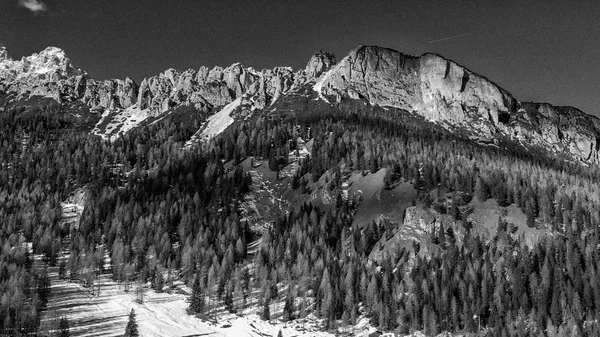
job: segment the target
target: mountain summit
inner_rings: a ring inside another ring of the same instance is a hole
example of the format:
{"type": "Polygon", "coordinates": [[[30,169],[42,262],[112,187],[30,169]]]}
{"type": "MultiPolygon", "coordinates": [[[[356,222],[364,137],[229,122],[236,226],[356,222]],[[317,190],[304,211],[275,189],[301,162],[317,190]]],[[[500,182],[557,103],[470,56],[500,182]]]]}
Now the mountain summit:
{"type": "Polygon", "coordinates": [[[38,53],[33,54],[18,61],[14,60],[10,58],[6,49],[4,46],[0,46],[0,77],[4,83],[14,81],[23,82],[29,82],[33,85],[39,84],[39,81],[57,81],[62,79],[79,75],[85,75],[85,72],[74,67],[71,63],[64,50],[56,47],[49,47],[38,53]]]}
{"type": "Polygon", "coordinates": [[[0,44],[0,62],[3,62],[9,58],[8,53],[8,52],[3,44],[0,44]]]}
{"type": "Polygon", "coordinates": [[[0,91],[14,96],[11,101],[38,96],[49,97],[59,102],[79,101],[92,110],[104,112],[93,132],[106,137],[115,137],[150,119],[160,119],[181,107],[191,107],[203,115],[210,115],[222,110],[228,111],[227,120],[234,121],[228,115],[236,109],[248,110],[244,115],[272,106],[283,96],[300,97],[299,92],[334,105],[347,100],[360,100],[373,106],[392,107],[419,116],[452,132],[459,132],[479,141],[497,145],[506,141],[528,148],[540,149],[586,163],[600,163],[600,120],[573,107],[557,107],[543,103],[519,102],[513,95],[485,77],[475,73],[455,62],[436,54],[427,53],[417,57],[391,49],[375,46],[359,46],[338,62],[332,53],[321,51],[312,55],[304,69],[296,71],[288,67],[278,67],[259,71],[238,63],[225,67],[190,69],[182,72],[172,69],[143,80],[139,86],[132,79],[99,81],[89,78],[86,72],[74,67],[62,49],[51,47],[17,61],[11,59],[4,47],[0,45],[0,91]],[[307,91],[300,88],[313,88],[307,91]]]}

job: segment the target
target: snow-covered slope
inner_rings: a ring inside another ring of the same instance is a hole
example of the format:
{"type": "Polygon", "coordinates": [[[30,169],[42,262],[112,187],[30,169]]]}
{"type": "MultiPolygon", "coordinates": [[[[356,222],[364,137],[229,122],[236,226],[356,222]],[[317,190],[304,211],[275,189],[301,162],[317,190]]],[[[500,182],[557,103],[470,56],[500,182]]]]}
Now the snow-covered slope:
{"type": "Polygon", "coordinates": [[[120,111],[115,111],[108,109],[104,111],[101,118],[92,131],[92,133],[100,136],[106,139],[115,139],[118,135],[126,132],[137,126],[142,122],[146,120],[150,115],[149,109],[140,109],[135,105],[120,111]]]}
{"type": "Polygon", "coordinates": [[[209,138],[219,134],[225,130],[234,120],[231,116],[231,113],[238,107],[239,107],[242,101],[242,97],[235,100],[224,107],[218,112],[208,118],[206,127],[201,133],[201,138],[209,138]]]}
{"type": "Polygon", "coordinates": [[[171,293],[157,293],[153,290],[145,290],[143,303],[136,302],[135,283],[130,292],[125,292],[125,286],[112,281],[108,274],[100,275],[96,281],[94,291],[77,283],[58,278],[58,267],[50,267],[49,274],[51,281],[51,293],[47,310],[43,312],[42,321],[40,329],[41,333],[50,331],[58,318],[68,317],[71,336],[123,336],[131,308],[135,310],[140,336],[153,337],[182,336],[200,336],[251,337],[276,336],[280,330],[285,337],[302,336],[331,337],[329,333],[318,331],[314,328],[307,329],[312,324],[273,322],[262,321],[256,314],[247,314],[242,317],[223,312],[218,315],[217,323],[203,320],[187,314],[189,289],[181,284],[176,286],[178,291],[171,293]]]}

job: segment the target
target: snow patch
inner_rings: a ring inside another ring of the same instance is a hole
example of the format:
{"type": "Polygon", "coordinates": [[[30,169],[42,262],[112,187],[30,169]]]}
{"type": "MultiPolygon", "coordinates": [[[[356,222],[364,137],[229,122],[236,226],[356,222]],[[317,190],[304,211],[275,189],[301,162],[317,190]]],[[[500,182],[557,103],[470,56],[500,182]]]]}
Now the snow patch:
{"type": "Polygon", "coordinates": [[[103,112],[102,116],[92,131],[92,133],[100,136],[106,139],[114,140],[120,133],[124,133],[136,127],[150,116],[150,109],[139,109],[136,104],[132,106],[117,113],[114,117],[110,115],[116,111],[107,109],[103,112]],[[112,117],[112,120],[106,121],[112,117]]]}
{"type": "Polygon", "coordinates": [[[223,132],[229,125],[233,123],[233,119],[230,115],[237,107],[241,105],[242,101],[242,97],[237,98],[237,99],[223,107],[219,112],[213,115],[208,118],[208,122],[206,127],[201,134],[203,138],[210,138],[215,136],[223,132]]]}
{"type": "Polygon", "coordinates": [[[193,135],[190,140],[185,143],[184,148],[190,148],[193,144],[203,140],[207,140],[221,133],[230,125],[235,121],[231,116],[232,112],[241,105],[243,101],[243,97],[240,97],[226,105],[218,112],[210,116],[198,132],[193,135]]]}
{"type": "Polygon", "coordinates": [[[324,101],[328,103],[331,103],[323,96],[322,91],[322,87],[324,83],[329,77],[329,75],[333,69],[333,68],[328,71],[319,77],[319,78],[313,86],[313,90],[318,93],[318,97],[324,101]]]}

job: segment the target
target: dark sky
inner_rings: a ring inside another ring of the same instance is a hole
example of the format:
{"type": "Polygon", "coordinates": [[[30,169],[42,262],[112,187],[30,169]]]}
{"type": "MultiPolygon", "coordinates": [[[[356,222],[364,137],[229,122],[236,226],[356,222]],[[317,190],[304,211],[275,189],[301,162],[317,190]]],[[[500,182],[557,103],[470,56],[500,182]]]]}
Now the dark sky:
{"type": "Polygon", "coordinates": [[[333,51],[340,59],[356,46],[374,44],[417,55],[430,51],[441,54],[489,78],[513,93],[520,100],[544,101],[559,105],[574,105],[589,113],[600,114],[600,0],[559,1],[547,0],[507,1],[496,0],[454,1],[371,0],[345,1],[238,0],[234,1],[168,0],[0,0],[0,40],[15,59],[36,52],[50,45],[65,49],[74,64],[99,79],[132,77],[137,81],[171,67],[181,70],[202,66],[227,65],[238,61],[258,69],[288,64],[296,69],[304,66],[313,52],[320,50],[333,51]],[[28,3],[37,13],[18,4],[28,3]]]}

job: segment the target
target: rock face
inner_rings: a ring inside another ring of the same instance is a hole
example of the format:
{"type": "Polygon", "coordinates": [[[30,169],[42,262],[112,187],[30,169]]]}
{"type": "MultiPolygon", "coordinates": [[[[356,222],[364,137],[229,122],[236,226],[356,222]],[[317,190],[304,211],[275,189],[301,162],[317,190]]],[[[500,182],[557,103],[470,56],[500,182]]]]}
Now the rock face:
{"type": "Polygon", "coordinates": [[[312,56],[309,61],[305,69],[306,76],[310,78],[317,78],[330,69],[336,64],[336,60],[335,55],[329,52],[319,51],[312,56]]]}
{"type": "Polygon", "coordinates": [[[483,77],[473,73],[465,68],[436,54],[426,54],[420,57],[406,55],[391,49],[371,46],[366,46],[355,49],[327,74],[322,87],[325,94],[365,99],[373,104],[396,107],[409,111],[415,111],[430,120],[448,123],[455,126],[469,123],[484,133],[491,134],[501,115],[509,114],[515,107],[515,99],[507,92],[483,77]]]}
{"type": "Polygon", "coordinates": [[[565,154],[575,159],[589,163],[600,163],[600,120],[573,107],[556,107],[548,104],[519,102],[508,92],[486,78],[436,54],[425,54],[419,57],[410,56],[391,49],[372,46],[362,46],[354,50],[321,78],[317,88],[320,93],[341,99],[346,98],[367,100],[372,104],[395,107],[419,114],[452,130],[460,127],[479,139],[492,140],[500,138],[508,138],[528,145],[541,147],[555,153],[565,154]]]}
{"type": "Polygon", "coordinates": [[[515,113],[511,114],[509,122],[501,128],[501,132],[526,144],[534,144],[545,148],[556,153],[570,154],[573,158],[583,162],[600,164],[600,121],[597,117],[589,115],[573,107],[554,106],[544,103],[520,102],[515,113]]]}

